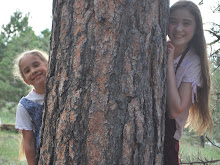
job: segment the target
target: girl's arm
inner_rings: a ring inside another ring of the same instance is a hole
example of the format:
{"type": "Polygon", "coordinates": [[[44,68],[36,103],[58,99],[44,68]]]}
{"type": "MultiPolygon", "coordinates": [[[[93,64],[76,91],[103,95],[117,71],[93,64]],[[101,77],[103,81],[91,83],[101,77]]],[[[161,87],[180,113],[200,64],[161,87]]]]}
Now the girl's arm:
{"type": "Polygon", "coordinates": [[[22,130],[23,137],[24,143],[24,148],[28,165],[35,165],[35,142],[34,135],[33,131],[27,130],[22,130]]]}
{"type": "Polygon", "coordinates": [[[186,108],[191,106],[192,102],[192,84],[190,83],[181,83],[180,87],[181,88],[177,89],[176,84],[176,80],[174,68],[173,64],[174,54],[175,47],[169,42],[167,43],[168,47],[168,64],[167,73],[168,93],[167,98],[168,110],[168,114],[171,119],[174,119],[180,115],[186,108]]]}

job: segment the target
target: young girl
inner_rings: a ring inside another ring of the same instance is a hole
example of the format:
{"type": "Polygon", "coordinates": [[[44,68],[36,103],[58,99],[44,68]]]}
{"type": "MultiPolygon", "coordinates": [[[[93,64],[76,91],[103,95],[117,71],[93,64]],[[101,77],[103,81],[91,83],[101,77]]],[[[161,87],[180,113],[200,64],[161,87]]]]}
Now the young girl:
{"type": "Polygon", "coordinates": [[[21,54],[17,58],[15,62],[15,69],[17,68],[15,75],[20,77],[27,85],[33,86],[32,90],[27,96],[22,98],[19,103],[17,108],[16,117],[16,129],[22,130],[23,140],[23,146],[27,161],[29,165],[35,164],[35,153],[39,143],[40,137],[40,130],[42,118],[45,89],[45,85],[47,69],[47,64],[48,58],[46,54],[38,50],[33,50],[21,54]]]}
{"type": "Polygon", "coordinates": [[[210,78],[208,61],[206,49],[206,42],[204,36],[202,18],[198,7],[192,1],[179,1],[170,7],[169,31],[168,34],[171,41],[168,42],[168,57],[167,80],[168,86],[167,105],[168,105],[166,120],[164,148],[164,165],[175,165],[179,164],[179,141],[185,124],[195,131],[200,135],[204,133],[208,127],[210,130],[213,126],[212,117],[209,108],[209,104],[210,78]]]}

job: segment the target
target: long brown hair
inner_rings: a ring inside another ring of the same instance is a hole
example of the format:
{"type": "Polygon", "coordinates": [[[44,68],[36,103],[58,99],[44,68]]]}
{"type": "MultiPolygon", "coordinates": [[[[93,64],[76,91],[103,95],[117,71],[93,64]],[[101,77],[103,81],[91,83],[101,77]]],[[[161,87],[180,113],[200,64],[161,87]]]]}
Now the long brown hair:
{"type": "Polygon", "coordinates": [[[197,54],[200,58],[201,65],[201,69],[203,81],[203,85],[202,88],[197,88],[198,103],[196,100],[195,102],[190,109],[187,124],[186,126],[188,126],[199,134],[203,134],[208,128],[211,133],[213,127],[213,123],[212,116],[211,112],[209,108],[209,96],[211,85],[211,80],[209,68],[209,63],[207,55],[206,41],[204,36],[203,25],[201,14],[199,9],[197,5],[191,1],[181,0],[172,5],[170,9],[171,14],[174,10],[181,9],[179,8],[184,9],[183,8],[189,11],[194,17],[196,22],[196,26],[195,33],[193,37],[190,42],[190,44],[195,50],[197,54]]]}

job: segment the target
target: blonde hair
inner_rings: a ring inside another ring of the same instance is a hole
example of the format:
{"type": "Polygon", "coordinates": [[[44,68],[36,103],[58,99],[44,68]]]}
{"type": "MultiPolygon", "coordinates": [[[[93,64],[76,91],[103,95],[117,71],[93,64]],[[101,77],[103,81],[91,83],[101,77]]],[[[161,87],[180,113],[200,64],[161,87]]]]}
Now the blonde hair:
{"type": "Polygon", "coordinates": [[[170,13],[178,9],[182,9],[183,8],[187,10],[194,16],[196,23],[196,28],[195,33],[189,44],[196,50],[196,52],[200,59],[201,63],[201,69],[203,81],[203,85],[202,88],[198,88],[197,90],[198,102],[195,102],[192,106],[189,112],[189,115],[186,126],[190,126],[190,130],[194,130],[196,132],[200,135],[204,134],[208,128],[210,134],[212,132],[213,124],[212,114],[210,109],[209,106],[209,97],[211,85],[211,80],[209,68],[209,63],[207,55],[206,41],[204,36],[203,25],[201,14],[199,9],[197,5],[191,1],[181,0],[172,5],[170,9],[170,13]]]}
{"type": "Polygon", "coordinates": [[[24,141],[22,136],[21,139],[21,140],[19,148],[19,160],[22,161],[26,159],[24,148],[24,141]]]}
{"type": "Polygon", "coordinates": [[[22,70],[21,72],[20,64],[21,60],[27,55],[34,55],[40,58],[43,62],[47,64],[48,62],[48,55],[44,52],[36,49],[32,49],[34,50],[26,51],[20,54],[15,58],[14,65],[14,70],[13,75],[14,73],[15,78],[17,78],[21,80],[24,80],[24,76],[22,70]]]}

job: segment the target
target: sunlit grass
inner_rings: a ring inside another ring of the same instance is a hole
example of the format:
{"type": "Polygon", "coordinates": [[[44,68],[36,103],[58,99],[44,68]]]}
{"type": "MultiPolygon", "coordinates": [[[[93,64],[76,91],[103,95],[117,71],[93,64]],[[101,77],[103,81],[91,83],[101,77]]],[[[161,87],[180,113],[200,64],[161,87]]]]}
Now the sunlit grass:
{"type": "MultiPolygon", "coordinates": [[[[220,160],[220,148],[210,145],[205,144],[204,149],[200,144],[200,137],[195,135],[196,134],[191,134],[191,136],[189,136],[189,133],[185,133],[180,141],[180,156],[181,162],[188,162],[204,160],[204,161],[209,160],[220,160]]],[[[212,164],[215,165],[220,164],[220,162],[216,162],[218,163],[212,164]]]]}
{"type": "MultiPolygon", "coordinates": [[[[180,153],[181,161],[184,162],[198,161],[199,159],[206,160],[213,160],[220,159],[220,149],[213,146],[205,145],[205,148],[202,148],[199,144],[199,137],[191,137],[186,135],[185,134],[180,142],[180,153]]],[[[0,129],[0,164],[3,165],[27,165],[26,161],[19,161],[19,148],[21,135],[17,133],[8,131],[1,131],[0,129]]],[[[219,162],[214,164],[212,165],[217,165],[219,162]]]]}
{"type": "Polygon", "coordinates": [[[19,161],[19,154],[20,136],[21,138],[20,134],[13,132],[8,131],[4,131],[0,130],[0,164],[3,165],[25,165],[27,164],[26,161],[19,161]]]}
{"type": "MultiPolygon", "coordinates": [[[[207,143],[203,149],[200,145],[200,140],[199,136],[198,136],[193,133],[189,133],[188,130],[185,130],[183,136],[180,141],[180,154],[181,162],[187,162],[198,161],[199,159],[206,160],[219,160],[220,158],[220,149],[216,147],[207,145],[207,143]]],[[[0,165],[27,165],[26,160],[24,161],[19,161],[19,150],[21,134],[10,131],[4,131],[0,130],[0,165]]],[[[2,108],[0,112],[0,116],[2,120],[2,123],[15,123],[15,113],[14,108],[2,108]]],[[[220,162],[213,164],[214,165],[220,164],[220,162]]]]}

